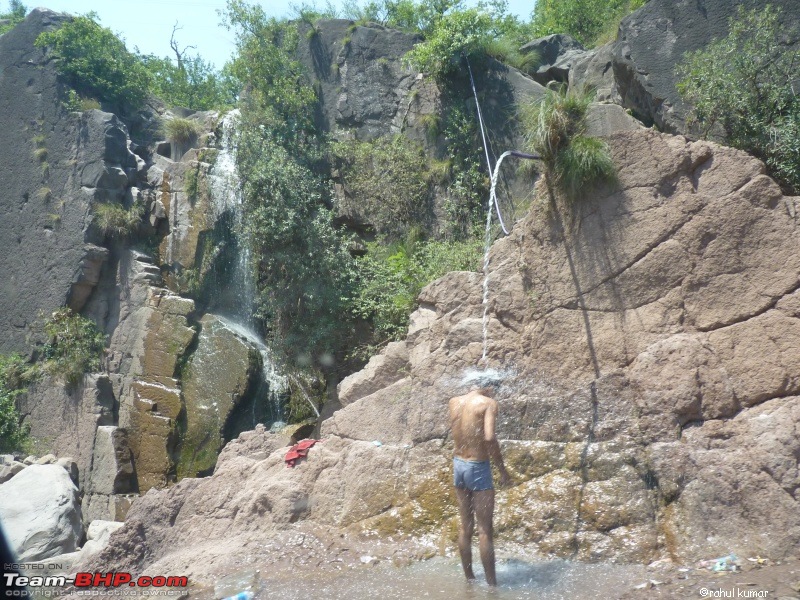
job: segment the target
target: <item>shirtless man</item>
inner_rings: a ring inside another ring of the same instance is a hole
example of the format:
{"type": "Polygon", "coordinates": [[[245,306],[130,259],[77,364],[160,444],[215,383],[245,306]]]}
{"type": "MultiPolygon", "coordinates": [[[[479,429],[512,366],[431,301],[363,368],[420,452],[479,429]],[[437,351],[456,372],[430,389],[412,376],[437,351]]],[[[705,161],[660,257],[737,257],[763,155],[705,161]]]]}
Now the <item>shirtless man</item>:
{"type": "Polygon", "coordinates": [[[454,441],[454,481],[459,508],[461,524],[458,542],[463,569],[467,579],[473,580],[471,541],[476,519],[478,530],[480,555],[488,585],[496,585],[495,560],[493,544],[493,515],[495,494],[492,479],[490,460],[498,467],[500,475],[500,485],[505,486],[511,481],[504,465],[500,447],[495,435],[495,424],[498,412],[498,403],[492,398],[497,381],[487,379],[478,381],[474,389],[465,395],[452,398],[449,402],[450,423],[454,441]]]}

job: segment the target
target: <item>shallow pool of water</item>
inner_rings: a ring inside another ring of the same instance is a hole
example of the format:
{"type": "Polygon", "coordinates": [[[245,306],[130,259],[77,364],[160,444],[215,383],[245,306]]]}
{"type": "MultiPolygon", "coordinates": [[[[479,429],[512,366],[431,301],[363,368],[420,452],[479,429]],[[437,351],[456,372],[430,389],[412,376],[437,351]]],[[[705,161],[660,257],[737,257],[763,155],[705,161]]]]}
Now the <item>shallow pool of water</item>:
{"type": "Polygon", "coordinates": [[[337,575],[326,574],[325,579],[316,579],[312,573],[297,573],[297,578],[290,581],[262,583],[258,598],[279,598],[286,600],[315,598],[356,600],[365,599],[393,600],[398,599],[457,599],[474,600],[488,598],[499,600],[538,600],[616,598],[643,580],[645,571],[642,566],[575,563],[561,560],[528,562],[515,559],[499,560],[497,564],[498,587],[494,590],[485,584],[482,569],[476,568],[477,582],[468,583],[465,579],[458,559],[436,558],[401,569],[387,564],[345,571],[337,575]]]}

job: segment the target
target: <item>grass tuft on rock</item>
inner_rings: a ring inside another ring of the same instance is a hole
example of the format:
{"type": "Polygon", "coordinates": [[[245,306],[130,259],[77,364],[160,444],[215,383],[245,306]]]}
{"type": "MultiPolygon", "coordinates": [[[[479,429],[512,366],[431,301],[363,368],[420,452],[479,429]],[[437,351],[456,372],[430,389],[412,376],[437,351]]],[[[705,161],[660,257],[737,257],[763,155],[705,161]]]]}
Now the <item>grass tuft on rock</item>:
{"type": "Polygon", "coordinates": [[[548,92],[544,99],[528,105],[523,111],[523,120],[526,131],[526,145],[529,150],[540,155],[544,164],[544,175],[548,188],[554,193],[559,193],[571,201],[575,200],[582,192],[597,184],[614,180],[616,175],[607,144],[598,138],[585,136],[586,118],[592,97],[588,92],[558,90],[548,92]]]}
{"type": "Polygon", "coordinates": [[[173,142],[181,144],[186,144],[192,142],[196,137],[198,133],[198,128],[196,122],[183,118],[174,118],[166,122],[165,126],[168,139],[173,142]]]}
{"type": "Polygon", "coordinates": [[[121,204],[103,202],[95,204],[93,208],[94,218],[94,224],[104,236],[118,238],[129,238],[134,236],[140,226],[144,212],[144,206],[140,203],[134,203],[129,209],[125,209],[121,204]]]}

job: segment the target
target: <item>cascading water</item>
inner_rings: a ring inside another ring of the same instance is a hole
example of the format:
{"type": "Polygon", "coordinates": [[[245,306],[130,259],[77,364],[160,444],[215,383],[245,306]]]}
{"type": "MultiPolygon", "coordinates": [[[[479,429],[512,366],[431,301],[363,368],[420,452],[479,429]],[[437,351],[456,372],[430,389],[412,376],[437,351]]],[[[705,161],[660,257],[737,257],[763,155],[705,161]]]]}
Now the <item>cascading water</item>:
{"type": "MultiPolygon", "coordinates": [[[[263,339],[256,333],[253,312],[256,296],[256,284],[251,262],[251,252],[244,226],[243,193],[237,167],[237,126],[240,114],[237,109],[226,114],[222,121],[222,131],[217,158],[209,177],[209,189],[216,219],[221,219],[226,213],[230,215],[230,226],[236,246],[234,271],[228,285],[235,288],[235,293],[228,295],[229,300],[217,308],[225,317],[219,319],[231,331],[248,342],[258,350],[262,359],[262,379],[257,394],[266,400],[265,415],[273,422],[281,420],[280,400],[288,388],[288,382],[277,370],[271,354],[263,339]]],[[[257,424],[256,404],[254,400],[252,411],[253,426],[257,424]]]]}

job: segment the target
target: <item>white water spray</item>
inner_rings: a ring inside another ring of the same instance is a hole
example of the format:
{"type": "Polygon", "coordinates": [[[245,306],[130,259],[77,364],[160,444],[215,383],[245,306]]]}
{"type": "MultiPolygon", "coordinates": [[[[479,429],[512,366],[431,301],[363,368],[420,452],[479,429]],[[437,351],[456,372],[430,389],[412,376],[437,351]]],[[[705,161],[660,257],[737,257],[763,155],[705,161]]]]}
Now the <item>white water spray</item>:
{"type": "MultiPolygon", "coordinates": [[[[271,416],[274,421],[281,420],[280,407],[280,398],[288,389],[288,381],[277,370],[271,353],[261,337],[254,330],[253,310],[256,294],[256,284],[251,262],[251,251],[243,224],[244,218],[243,192],[237,166],[237,128],[240,117],[239,110],[232,110],[223,117],[221,127],[222,131],[218,154],[209,178],[209,189],[216,219],[221,218],[225,212],[231,215],[231,227],[237,238],[237,251],[235,269],[232,280],[236,288],[234,306],[229,307],[228,318],[219,317],[224,326],[238,336],[244,339],[258,350],[262,359],[262,383],[268,387],[266,393],[271,416]]],[[[255,402],[253,402],[252,426],[256,426],[255,402]]]]}

